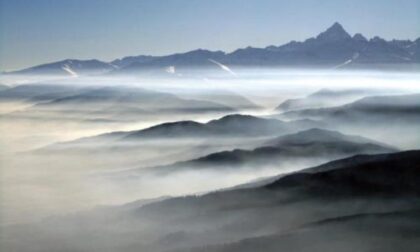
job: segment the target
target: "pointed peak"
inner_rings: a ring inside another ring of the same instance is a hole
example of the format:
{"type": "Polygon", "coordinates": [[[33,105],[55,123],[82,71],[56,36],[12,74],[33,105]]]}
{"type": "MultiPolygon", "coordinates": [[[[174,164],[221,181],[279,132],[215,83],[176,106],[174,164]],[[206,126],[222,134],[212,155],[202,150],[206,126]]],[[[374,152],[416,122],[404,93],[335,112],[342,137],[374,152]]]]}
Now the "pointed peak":
{"type": "Polygon", "coordinates": [[[362,34],[358,33],[356,33],[353,37],[354,40],[357,41],[361,41],[365,42],[368,41],[362,34]]]}
{"type": "Polygon", "coordinates": [[[379,43],[386,43],[386,41],[382,38],[378,36],[376,36],[372,38],[371,37],[370,42],[379,43]]]}
{"type": "Polygon", "coordinates": [[[337,22],[336,22],[328,29],[339,29],[344,30],[343,26],[339,23],[337,22]]]}
{"type": "Polygon", "coordinates": [[[347,34],[347,33],[341,24],[337,22],[336,21],[333,25],[328,28],[325,32],[333,32],[338,33],[347,34]]]}
{"type": "Polygon", "coordinates": [[[344,29],[340,23],[336,22],[334,24],[325,31],[320,34],[316,37],[317,40],[328,41],[337,41],[341,40],[350,39],[351,37],[344,29]]]}

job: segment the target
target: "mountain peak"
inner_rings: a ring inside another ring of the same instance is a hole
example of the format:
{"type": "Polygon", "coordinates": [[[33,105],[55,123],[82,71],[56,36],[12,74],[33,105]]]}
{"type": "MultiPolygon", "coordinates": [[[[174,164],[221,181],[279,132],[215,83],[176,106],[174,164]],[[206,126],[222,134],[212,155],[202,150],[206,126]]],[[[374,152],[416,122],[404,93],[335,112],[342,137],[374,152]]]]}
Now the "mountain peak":
{"type": "Polygon", "coordinates": [[[373,37],[371,40],[370,38],[370,42],[379,43],[387,43],[386,40],[385,40],[382,38],[378,36],[373,37]]]}
{"type": "Polygon", "coordinates": [[[316,37],[317,40],[328,41],[337,41],[344,40],[352,38],[351,37],[344,29],[340,23],[336,22],[334,24],[325,31],[320,34],[316,37]]]}
{"type": "Polygon", "coordinates": [[[336,22],[328,29],[339,29],[344,30],[343,26],[339,23],[337,22],[336,22]]]}
{"type": "Polygon", "coordinates": [[[353,37],[354,40],[357,41],[366,42],[368,41],[362,34],[358,33],[356,33],[353,37]]]}

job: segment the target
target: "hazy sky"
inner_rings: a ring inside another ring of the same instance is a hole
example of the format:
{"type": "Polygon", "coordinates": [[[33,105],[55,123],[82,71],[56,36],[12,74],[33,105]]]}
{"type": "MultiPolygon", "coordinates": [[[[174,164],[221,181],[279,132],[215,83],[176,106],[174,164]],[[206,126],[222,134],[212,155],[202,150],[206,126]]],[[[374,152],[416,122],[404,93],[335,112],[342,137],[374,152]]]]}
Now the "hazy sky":
{"type": "Polygon", "coordinates": [[[360,32],[369,37],[376,35],[386,38],[414,39],[420,36],[420,0],[298,0],[289,1],[275,0],[96,0],[0,0],[0,70],[11,70],[48,62],[69,58],[112,60],[123,56],[144,54],[161,55],[201,48],[230,51],[240,47],[252,46],[263,47],[273,44],[277,45],[293,40],[302,40],[315,35],[324,30],[336,21],[340,22],[350,34],[360,32]]]}

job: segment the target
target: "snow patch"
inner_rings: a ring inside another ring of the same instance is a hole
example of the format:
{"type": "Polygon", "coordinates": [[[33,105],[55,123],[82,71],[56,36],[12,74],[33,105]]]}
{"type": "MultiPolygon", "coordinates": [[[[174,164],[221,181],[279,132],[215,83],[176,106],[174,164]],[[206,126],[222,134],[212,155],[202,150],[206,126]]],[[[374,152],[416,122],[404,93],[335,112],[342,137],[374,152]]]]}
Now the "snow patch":
{"type": "Polygon", "coordinates": [[[66,64],[61,68],[68,73],[73,77],[78,77],[78,74],[74,71],[72,70],[68,64],[66,64]]]}
{"type": "Polygon", "coordinates": [[[217,65],[222,69],[231,74],[234,76],[236,76],[238,75],[234,72],[227,66],[217,61],[212,59],[207,59],[211,62],[217,65]]]}
{"type": "Polygon", "coordinates": [[[358,58],[360,54],[359,53],[355,53],[352,57],[352,58],[346,61],[345,62],[334,67],[334,69],[340,68],[351,63],[358,58]]]}

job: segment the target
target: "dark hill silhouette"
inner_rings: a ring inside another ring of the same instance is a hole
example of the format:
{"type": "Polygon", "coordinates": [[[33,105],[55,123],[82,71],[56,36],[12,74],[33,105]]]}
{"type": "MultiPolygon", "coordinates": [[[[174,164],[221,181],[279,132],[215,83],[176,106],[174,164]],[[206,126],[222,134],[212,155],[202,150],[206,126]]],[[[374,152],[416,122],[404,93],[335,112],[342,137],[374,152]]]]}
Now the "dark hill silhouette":
{"type": "MultiPolygon", "coordinates": [[[[219,170],[223,170],[243,168],[254,169],[261,169],[265,167],[272,167],[277,165],[298,163],[304,160],[321,160],[325,161],[360,154],[372,154],[394,152],[396,149],[366,138],[355,136],[345,135],[338,132],[320,129],[312,129],[279,137],[267,142],[261,147],[249,150],[236,149],[232,151],[224,151],[215,153],[196,159],[177,163],[170,165],[138,170],[140,173],[147,172],[161,174],[167,174],[175,172],[204,169],[219,170]]],[[[134,171],[129,171],[130,174],[134,171]]]]}

